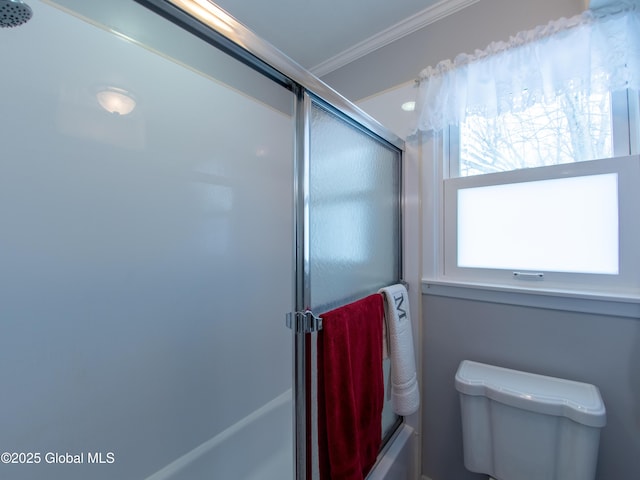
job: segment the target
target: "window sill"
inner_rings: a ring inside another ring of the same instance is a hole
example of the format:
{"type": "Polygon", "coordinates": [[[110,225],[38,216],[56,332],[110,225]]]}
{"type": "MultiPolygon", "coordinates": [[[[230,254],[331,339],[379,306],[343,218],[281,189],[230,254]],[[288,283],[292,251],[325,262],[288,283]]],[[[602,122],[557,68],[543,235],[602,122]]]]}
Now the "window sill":
{"type": "Polygon", "coordinates": [[[632,318],[640,318],[640,295],[626,295],[622,296],[601,294],[595,294],[569,291],[529,289],[486,284],[482,284],[422,279],[422,293],[426,295],[442,296],[456,298],[488,302],[584,313],[632,318]]]}

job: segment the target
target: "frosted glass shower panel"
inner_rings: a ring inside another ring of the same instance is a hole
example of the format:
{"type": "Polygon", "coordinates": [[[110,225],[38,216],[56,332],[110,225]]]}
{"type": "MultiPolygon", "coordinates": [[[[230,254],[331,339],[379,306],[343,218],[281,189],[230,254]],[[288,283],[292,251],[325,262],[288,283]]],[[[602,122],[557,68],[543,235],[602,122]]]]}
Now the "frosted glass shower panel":
{"type": "Polygon", "coordinates": [[[39,465],[2,465],[1,478],[86,480],[138,479],[169,480],[293,478],[292,339],[282,317],[293,306],[293,146],[295,97],[292,92],[132,0],[29,2],[35,16],[27,25],[1,32],[0,55],[6,75],[0,77],[0,86],[12,94],[0,96],[0,142],[4,146],[0,170],[0,319],[0,364],[12,366],[3,375],[0,444],[11,452],[42,452],[39,465]],[[126,114],[109,113],[99,102],[96,94],[108,89],[128,92],[137,104],[126,114]],[[46,451],[85,456],[82,464],[47,464],[46,451]],[[92,463],[87,456],[99,453],[112,463],[92,463]]]}
{"type": "Polygon", "coordinates": [[[311,112],[310,143],[309,190],[310,280],[312,306],[317,307],[329,307],[372,292],[383,286],[396,282],[400,276],[399,253],[399,152],[314,102],[311,112]]]}

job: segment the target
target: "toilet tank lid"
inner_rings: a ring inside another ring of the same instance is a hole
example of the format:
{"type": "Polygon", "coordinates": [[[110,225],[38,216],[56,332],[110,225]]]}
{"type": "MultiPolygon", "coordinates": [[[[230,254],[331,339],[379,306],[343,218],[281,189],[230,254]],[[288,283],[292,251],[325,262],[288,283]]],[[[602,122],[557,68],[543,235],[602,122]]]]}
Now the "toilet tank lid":
{"type": "Polygon", "coordinates": [[[538,413],[566,417],[585,425],[602,428],[606,423],[606,411],[598,388],[590,384],[530,373],[464,360],[460,365],[455,377],[456,388],[460,393],[475,396],[485,396],[497,402],[538,413]]]}

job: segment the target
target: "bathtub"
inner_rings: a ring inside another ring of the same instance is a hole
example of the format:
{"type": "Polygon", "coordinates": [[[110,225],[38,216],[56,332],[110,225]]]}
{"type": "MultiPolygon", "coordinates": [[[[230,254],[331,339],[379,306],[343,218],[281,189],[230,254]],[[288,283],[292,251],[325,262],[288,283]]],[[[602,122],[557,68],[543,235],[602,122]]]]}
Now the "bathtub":
{"type": "Polygon", "coordinates": [[[365,480],[415,480],[414,466],[415,464],[415,457],[413,445],[414,431],[409,425],[403,423],[396,431],[387,444],[382,450],[375,465],[365,480]]]}
{"type": "Polygon", "coordinates": [[[205,442],[147,478],[145,480],[191,480],[195,479],[246,480],[283,480],[294,479],[293,460],[292,392],[288,390],[209,440],[205,442]]]}
{"type": "MultiPolygon", "coordinates": [[[[188,480],[209,478],[224,480],[294,480],[293,459],[292,395],[290,390],[285,392],[238,422],[147,478],[145,480],[188,480]]],[[[414,462],[412,446],[413,429],[405,424],[401,424],[383,449],[366,480],[413,480],[412,474],[414,462]]]]}

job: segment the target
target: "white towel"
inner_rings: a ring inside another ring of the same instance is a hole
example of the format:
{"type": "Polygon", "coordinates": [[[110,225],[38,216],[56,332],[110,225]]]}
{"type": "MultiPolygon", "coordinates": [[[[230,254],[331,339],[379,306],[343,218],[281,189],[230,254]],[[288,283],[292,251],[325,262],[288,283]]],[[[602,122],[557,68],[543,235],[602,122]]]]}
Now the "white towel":
{"type": "Polygon", "coordinates": [[[419,409],[420,399],[417,379],[409,304],[409,297],[406,289],[401,283],[381,289],[379,293],[383,294],[385,301],[386,342],[383,342],[383,349],[386,345],[391,363],[391,370],[390,377],[392,406],[395,413],[404,416],[414,413],[419,409]]]}

